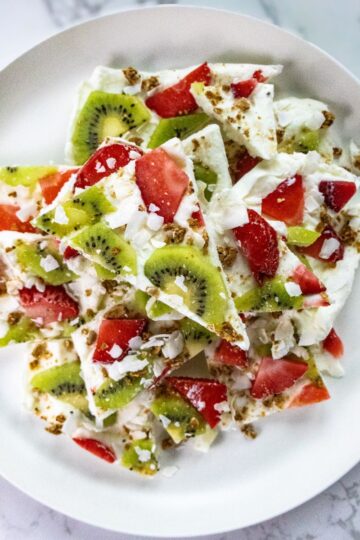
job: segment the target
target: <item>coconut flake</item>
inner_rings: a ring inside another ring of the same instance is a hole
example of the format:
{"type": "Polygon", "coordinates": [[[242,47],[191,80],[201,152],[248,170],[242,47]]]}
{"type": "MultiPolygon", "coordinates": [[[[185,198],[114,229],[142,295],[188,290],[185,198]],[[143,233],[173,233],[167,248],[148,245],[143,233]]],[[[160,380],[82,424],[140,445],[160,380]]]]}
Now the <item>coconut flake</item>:
{"type": "Polygon", "coordinates": [[[131,160],[135,160],[141,157],[141,154],[138,152],[134,150],[132,150],[129,152],[129,156],[131,160]]]}
{"type": "Polygon", "coordinates": [[[50,254],[40,260],[40,266],[47,272],[49,272],[56,269],[60,266],[58,262],[53,256],[50,254]]]}
{"type": "Polygon", "coordinates": [[[106,159],[106,163],[108,168],[112,170],[113,169],[115,169],[116,165],[116,159],[112,157],[110,157],[106,159]]]}
{"type": "Polygon", "coordinates": [[[293,297],[297,297],[301,295],[302,293],[300,286],[297,283],[293,282],[286,282],[284,286],[289,296],[293,297]]]}
{"type": "Polygon", "coordinates": [[[127,373],[132,372],[136,372],[140,371],[145,368],[148,363],[147,359],[141,360],[134,354],[128,354],[124,359],[120,361],[116,361],[111,364],[104,365],[111,379],[117,381],[124,377],[127,373]]]}
{"type": "Polygon", "coordinates": [[[165,416],[161,414],[159,416],[159,420],[160,420],[162,424],[165,429],[170,425],[171,421],[170,419],[165,416]]]}
{"type": "Polygon", "coordinates": [[[131,338],[128,343],[130,349],[133,350],[139,350],[143,342],[141,337],[140,336],[136,336],[132,338],[131,338]]]}
{"type": "Polygon", "coordinates": [[[175,358],[182,352],[184,345],[184,341],[182,333],[179,331],[174,331],[170,336],[166,343],[163,347],[162,352],[165,357],[171,359],[175,358]]]}
{"type": "Polygon", "coordinates": [[[175,466],[168,466],[163,469],[162,470],[161,474],[166,478],[170,478],[172,477],[178,472],[179,468],[175,466]]]}
{"type": "Polygon", "coordinates": [[[67,215],[66,214],[64,209],[63,206],[60,205],[56,207],[54,215],[54,222],[60,224],[68,224],[69,220],[67,215]]]}
{"type": "Polygon", "coordinates": [[[114,343],[112,347],[109,351],[108,353],[112,358],[116,359],[120,357],[123,352],[123,350],[118,344],[114,343]]]}
{"type": "Polygon", "coordinates": [[[153,212],[148,215],[147,220],[147,225],[150,229],[154,231],[158,231],[162,226],[164,221],[164,218],[153,212]]]}
{"type": "Polygon", "coordinates": [[[150,203],[149,208],[148,208],[150,212],[156,212],[161,209],[153,203],[150,203]]]}
{"type": "Polygon", "coordinates": [[[101,173],[106,172],[106,168],[100,163],[102,162],[97,161],[95,165],[95,169],[97,173],[101,173]]]}
{"type": "Polygon", "coordinates": [[[138,446],[134,446],[134,449],[137,455],[140,462],[143,463],[150,461],[151,457],[151,453],[149,450],[143,449],[138,446]]]}
{"type": "Polygon", "coordinates": [[[180,275],[175,278],[175,283],[182,291],[186,292],[188,291],[188,287],[186,286],[184,282],[185,280],[185,276],[181,275],[180,275]]]}
{"type": "Polygon", "coordinates": [[[319,256],[324,259],[329,259],[334,252],[340,247],[340,241],[335,238],[327,238],[323,243],[323,244],[320,251],[319,256]]]}

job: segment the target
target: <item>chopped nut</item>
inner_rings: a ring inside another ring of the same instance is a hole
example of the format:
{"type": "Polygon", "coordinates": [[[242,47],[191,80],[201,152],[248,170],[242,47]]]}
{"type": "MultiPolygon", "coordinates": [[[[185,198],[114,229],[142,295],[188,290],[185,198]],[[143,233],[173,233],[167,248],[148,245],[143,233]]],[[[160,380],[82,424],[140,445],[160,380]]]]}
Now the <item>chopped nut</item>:
{"type": "Polygon", "coordinates": [[[341,148],[337,147],[333,147],[333,157],[336,158],[340,158],[342,156],[343,150],[341,148]]]}
{"type": "Polygon", "coordinates": [[[257,433],[255,429],[252,424],[247,424],[241,427],[241,431],[245,436],[246,437],[250,439],[254,439],[257,437],[257,433]]]}
{"type": "Polygon", "coordinates": [[[180,226],[173,223],[168,223],[164,225],[165,236],[166,234],[165,239],[166,243],[173,243],[178,244],[183,242],[186,233],[186,229],[185,228],[180,226]]]}
{"type": "Polygon", "coordinates": [[[22,316],[23,315],[19,312],[13,312],[9,314],[8,317],[7,321],[9,325],[13,325],[17,324],[20,320],[22,316]]]}
{"type": "Polygon", "coordinates": [[[127,308],[123,305],[117,305],[112,308],[107,312],[106,313],[104,317],[107,319],[120,319],[127,318],[128,316],[128,312],[127,308]]]}
{"type": "Polygon", "coordinates": [[[229,246],[219,246],[218,248],[218,252],[220,260],[224,267],[230,267],[235,261],[237,254],[237,249],[229,246]]]}
{"type": "Polygon", "coordinates": [[[154,76],[150,76],[149,78],[142,81],[141,86],[141,91],[144,92],[148,92],[157,87],[160,83],[158,77],[154,76]]]}
{"type": "Polygon", "coordinates": [[[123,71],[124,75],[129,83],[131,85],[135,85],[140,79],[140,75],[136,69],[130,66],[131,67],[124,68],[123,71]]]}
{"type": "Polygon", "coordinates": [[[325,119],[322,125],[321,124],[321,128],[325,128],[329,127],[333,124],[335,120],[335,116],[332,112],[324,110],[322,113],[324,115],[325,119]]]}
{"type": "Polygon", "coordinates": [[[95,331],[91,330],[90,329],[88,336],[86,340],[86,344],[89,346],[93,345],[95,342],[97,338],[97,335],[95,331]]]}

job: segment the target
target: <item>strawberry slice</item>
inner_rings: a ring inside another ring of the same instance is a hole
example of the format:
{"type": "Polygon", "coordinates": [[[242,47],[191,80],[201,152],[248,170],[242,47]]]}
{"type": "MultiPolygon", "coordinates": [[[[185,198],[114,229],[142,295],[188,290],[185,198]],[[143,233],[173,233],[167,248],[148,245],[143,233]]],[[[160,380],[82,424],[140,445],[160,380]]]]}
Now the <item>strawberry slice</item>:
{"type": "Polygon", "coordinates": [[[45,325],[55,322],[76,318],[79,313],[79,308],[77,302],[71,297],[67,293],[64,287],[47,285],[42,293],[34,286],[30,288],[24,288],[19,291],[20,302],[25,311],[26,315],[33,319],[42,319],[42,323],[45,325]]]}
{"type": "Polygon", "coordinates": [[[253,76],[258,82],[263,83],[267,81],[266,77],[263,74],[262,70],[256,70],[253,74],[253,76]]]}
{"type": "Polygon", "coordinates": [[[231,84],[231,89],[233,94],[235,98],[246,98],[250,96],[255,89],[258,83],[261,82],[261,83],[266,81],[266,79],[263,75],[261,70],[256,70],[253,74],[251,78],[234,83],[231,84]]]}
{"type": "Polygon", "coordinates": [[[244,255],[247,259],[252,273],[256,281],[261,285],[266,277],[271,278],[275,276],[279,263],[279,251],[276,231],[255,211],[250,209],[248,213],[249,222],[232,230],[244,255]]]}
{"type": "Polygon", "coordinates": [[[330,399],[330,394],[325,386],[318,386],[314,384],[308,384],[302,388],[299,394],[295,396],[289,405],[289,407],[300,407],[317,403],[326,400],[330,399]]]}
{"type": "Polygon", "coordinates": [[[146,99],[146,105],[157,113],[161,118],[169,118],[189,114],[198,108],[196,102],[190,91],[191,85],[195,82],[201,82],[208,86],[211,81],[211,70],[206,62],[194,70],[173,86],[169,87],[162,91],[157,92],[146,99]]]}
{"type": "Polygon", "coordinates": [[[227,400],[227,391],[225,385],[215,380],[207,379],[184,377],[169,377],[165,381],[184,398],[189,401],[194,408],[200,413],[212,429],[220,422],[220,412],[215,407],[219,404],[227,400]]]}
{"type": "Polygon", "coordinates": [[[71,259],[76,257],[80,255],[80,253],[75,249],[70,246],[67,246],[64,251],[63,256],[65,260],[71,259]]]}
{"type": "Polygon", "coordinates": [[[289,225],[298,225],[302,223],[304,210],[304,191],[302,179],[301,175],[295,175],[295,177],[284,180],[277,188],[262,200],[262,213],[274,219],[282,221],[289,225]]]}
{"type": "Polygon", "coordinates": [[[246,367],[248,363],[248,360],[246,352],[239,348],[224,340],[222,340],[218,346],[215,352],[214,358],[216,362],[227,365],[234,366],[242,367],[246,367]]]}
{"type": "Polygon", "coordinates": [[[304,265],[300,263],[293,272],[292,277],[293,281],[299,285],[303,294],[308,295],[317,294],[325,291],[326,289],[325,285],[315,276],[316,275],[304,265]]]}
{"type": "Polygon", "coordinates": [[[28,220],[24,222],[20,220],[16,214],[20,209],[18,206],[4,204],[0,204],[0,231],[15,231],[23,233],[35,233],[37,229],[35,229],[28,220]]]}
{"type": "Polygon", "coordinates": [[[131,160],[139,158],[143,153],[141,149],[134,145],[122,143],[114,143],[98,148],[95,152],[81,168],[77,176],[75,187],[84,188],[95,184],[105,177],[106,177],[115,172],[120,168],[126,166],[131,160]]]}
{"type": "Polygon", "coordinates": [[[100,458],[110,463],[114,463],[117,459],[115,454],[113,450],[102,442],[95,439],[87,438],[78,438],[74,437],[73,441],[82,448],[100,458]]]}
{"type": "Polygon", "coordinates": [[[185,192],[189,184],[189,179],[185,172],[181,169],[174,159],[167,154],[161,147],[148,153],[136,161],[135,169],[136,173],[136,181],[141,193],[145,204],[148,210],[151,204],[156,206],[160,209],[156,212],[164,218],[164,222],[168,223],[172,222],[185,192]]]}
{"type": "Polygon", "coordinates": [[[129,341],[133,338],[141,335],[145,328],[147,320],[143,319],[104,319],[101,323],[96,343],[95,351],[93,357],[93,362],[111,363],[122,360],[127,354],[130,348],[129,341]]]}
{"type": "Polygon", "coordinates": [[[46,204],[50,204],[57,196],[59,192],[65,183],[69,180],[72,175],[78,171],[78,168],[74,168],[63,171],[59,171],[53,174],[50,174],[44,177],[39,180],[41,191],[46,204]]]}
{"type": "Polygon", "coordinates": [[[319,183],[319,191],[323,194],[325,202],[328,208],[329,208],[336,212],[339,212],[356,192],[356,186],[354,182],[348,181],[336,181],[324,180],[319,183]]]}
{"type": "Polygon", "coordinates": [[[261,160],[261,159],[257,157],[252,157],[246,150],[242,155],[237,161],[233,169],[233,173],[236,180],[237,181],[242,178],[242,177],[253,169],[261,160]]]}
{"type": "Polygon", "coordinates": [[[191,216],[191,218],[197,221],[199,227],[205,226],[205,222],[203,216],[203,215],[199,207],[198,206],[198,210],[194,211],[191,216]]]}
{"type": "Polygon", "coordinates": [[[332,328],[327,337],[323,340],[322,344],[324,349],[331,354],[334,358],[340,358],[344,353],[344,347],[341,339],[336,332],[334,328],[332,328]]]}
{"type": "Polygon", "coordinates": [[[344,258],[344,247],[340,239],[332,227],[328,225],[326,226],[321,235],[314,243],[307,247],[297,248],[300,252],[322,261],[334,263],[344,258]]]}
{"type": "Polygon", "coordinates": [[[274,394],[279,394],[291,387],[299,379],[304,375],[308,368],[307,363],[291,361],[285,358],[277,360],[275,360],[270,357],[264,357],[261,361],[261,363],[255,379],[252,385],[250,392],[252,396],[257,399],[261,399],[274,394]]]}

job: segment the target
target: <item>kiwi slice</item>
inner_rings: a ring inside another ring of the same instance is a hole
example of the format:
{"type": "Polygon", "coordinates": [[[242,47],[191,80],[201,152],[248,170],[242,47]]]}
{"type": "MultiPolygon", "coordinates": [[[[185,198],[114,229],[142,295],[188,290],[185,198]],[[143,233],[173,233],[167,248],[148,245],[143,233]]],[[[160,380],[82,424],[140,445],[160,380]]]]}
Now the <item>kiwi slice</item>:
{"type": "Polygon", "coordinates": [[[213,265],[209,257],[204,255],[201,250],[193,246],[175,245],[168,245],[154,251],[145,264],[144,269],[145,274],[149,280],[167,294],[175,294],[183,298],[184,304],[194,313],[210,324],[218,325],[224,322],[227,305],[227,293],[220,270],[213,265]],[[176,282],[177,278],[183,278],[183,284],[181,288],[176,282]]]}
{"type": "Polygon", "coordinates": [[[184,139],[193,133],[205,127],[209,123],[210,119],[205,113],[197,113],[188,115],[164,119],[161,119],[151,136],[148,145],[149,148],[156,148],[171,138],[176,137],[180,139],[184,139]]]}
{"type": "Polygon", "coordinates": [[[95,263],[99,264],[117,275],[121,274],[126,275],[130,273],[135,274],[137,269],[136,254],[131,245],[123,238],[121,234],[114,231],[106,225],[102,223],[97,224],[84,228],[79,234],[72,238],[71,244],[74,248],[78,248],[93,259],[95,263]]]}
{"type": "Polygon", "coordinates": [[[12,343],[24,343],[32,340],[38,336],[38,330],[35,324],[32,320],[27,317],[21,317],[17,322],[10,326],[5,336],[0,339],[0,347],[4,347],[12,343]]]}
{"type": "Polygon", "coordinates": [[[12,167],[0,167],[0,182],[3,182],[11,186],[18,186],[20,185],[28,187],[34,187],[39,180],[44,177],[48,175],[53,174],[57,172],[57,168],[53,166],[18,166],[12,167]]]}
{"type": "Polygon", "coordinates": [[[188,438],[204,433],[206,430],[206,422],[197,410],[189,403],[176,393],[166,388],[163,388],[158,391],[156,396],[151,404],[150,409],[153,413],[161,422],[164,428],[169,434],[176,444],[188,438]]]}
{"type": "Polygon", "coordinates": [[[200,163],[194,163],[194,173],[196,181],[200,181],[206,184],[206,187],[204,191],[204,195],[207,201],[211,200],[213,192],[211,187],[217,185],[217,177],[216,173],[209,168],[200,163]]]}
{"type": "Polygon", "coordinates": [[[153,304],[147,311],[150,318],[155,320],[159,319],[159,318],[169,314],[173,311],[171,307],[168,306],[162,302],[158,300],[156,300],[153,304]]]}
{"type": "Polygon", "coordinates": [[[67,223],[59,223],[55,221],[56,210],[53,209],[37,218],[35,222],[36,226],[50,234],[55,234],[61,237],[79,229],[83,226],[90,225],[99,221],[103,215],[113,212],[115,208],[106,197],[102,189],[98,186],[94,186],[86,189],[80,194],[72,199],[65,202],[61,205],[65,213],[67,219],[67,223]]]}
{"type": "Polygon", "coordinates": [[[299,226],[287,227],[287,244],[296,246],[305,247],[312,245],[320,236],[319,232],[301,227],[299,226]]]}
{"type": "Polygon", "coordinates": [[[19,264],[23,270],[32,275],[41,278],[47,283],[56,286],[71,282],[78,277],[76,274],[69,270],[58,251],[50,246],[42,248],[42,242],[29,244],[21,243],[15,249],[16,256],[19,264]],[[41,265],[42,261],[46,261],[46,257],[51,257],[57,262],[58,267],[52,270],[48,271],[41,265]]]}
{"type": "Polygon", "coordinates": [[[320,144],[320,135],[319,131],[303,130],[302,132],[295,142],[294,147],[294,152],[300,152],[307,153],[310,151],[314,151],[318,149],[320,144]]]}
{"type": "Polygon", "coordinates": [[[120,136],[129,130],[139,126],[150,119],[150,112],[139,98],[129,95],[108,93],[101,91],[93,91],[89,95],[85,103],[77,116],[72,134],[73,156],[75,164],[82,165],[94,152],[101,143],[108,137],[113,137],[120,136]]]}
{"type": "Polygon", "coordinates": [[[185,318],[180,321],[180,329],[183,335],[186,345],[186,346],[192,358],[203,350],[207,345],[211,344],[212,340],[215,336],[215,335],[197,323],[187,318],[185,318]]]}
{"type": "Polygon", "coordinates": [[[262,287],[256,287],[251,289],[235,300],[236,309],[240,312],[249,312],[253,311],[274,312],[290,309],[301,309],[303,302],[303,296],[292,297],[287,293],[283,279],[279,277],[272,278],[274,279],[266,281],[262,287]]]}
{"type": "Polygon", "coordinates": [[[105,268],[99,264],[94,264],[94,266],[96,273],[98,277],[101,281],[110,280],[114,280],[116,277],[116,273],[113,272],[105,268]]]}
{"type": "Polygon", "coordinates": [[[134,309],[145,316],[147,316],[146,307],[147,303],[150,298],[150,296],[144,292],[139,290],[135,292],[133,305],[134,309]]]}
{"type": "Polygon", "coordinates": [[[80,374],[80,362],[76,361],[53,367],[38,373],[32,378],[30,383],[33,388],[49,394],[58,399],[69,404],[88,415],[88,402],[86,392],[85,384],[80,374]]]}
{"type": "Polygon", "coordinates": [[[159,469],[159,468],[156,456],[154,452],[155,448],[155,444],[153,440],[149,439],[141,439],[133,441],[127,445],[126,444],[125,450],[122,456],[122,465],[132,471],[135,471],[141,474],[148,475],[154,475],[159,469]]]}
{"type": "Polygon", "coordinates": [[[107,379],[97,390],[94,396],[94,399],[96,406],[104,410],[116,409],[120,409],[124,407],[134,399],[144,387],[144,381],[150,374],[149,370],[144,374],[139,373],[126,376],[118,381],[115,381],[111,379],[107,379]]]}

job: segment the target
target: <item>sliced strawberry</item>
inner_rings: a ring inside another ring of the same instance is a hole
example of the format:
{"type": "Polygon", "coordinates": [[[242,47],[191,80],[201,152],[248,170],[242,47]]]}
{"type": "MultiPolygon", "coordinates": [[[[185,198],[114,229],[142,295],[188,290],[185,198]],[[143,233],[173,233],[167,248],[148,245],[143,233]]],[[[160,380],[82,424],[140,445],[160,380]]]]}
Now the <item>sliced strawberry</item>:
{"type": "Polygon", "coordinates": [[[191,72],[176,84],[161,91],[159,91],[146,99],[146,106],[155,111],[160,117],[165,118],[174,117],[191,113],[197,108],[196,102],[190,91],[191,85],[195,82],[201,82],[208,86],[211,81],[211,72],[207,62],[200,66],[191,72]]]}
{"type": "Polygon", "coordinates": [[[302,223],[304,210],[304,191],[302,179],[301,175],[295,175],[295,177],[287,179],[280,184],[277,188],[262,200],[262,213],[274,219],[282,221],[289,225],[298,225],[302,223]]]}
{"type": "Polygon", "coordinates": [[[261,285],[266,277],[270,278],[275,276],[279,263],[279,251],[276,231],[255,211],[250,209],[248,213],[249,222],[234,229],[235,236],[244,255],[247,259],[252,273],[256,281],[261,285]]]}
{"type": "Polygon", "coordinates": [[[262,70],[256,70],[253,74],[253,76],[258,82],[263,83],[267,81],[266,77],[263,74],[262,70]]]}
{"type": "Polygon", "coordinates": [[[264,357],[261,361],[261,363],[255,379],[252,385],[250,392],[252,396],[257,399],[261,399],[274,394],[279,394],[291,387],[299,379],[304,375],[308,368],[308,364],[301,362],[297,362],[284,359],[275,360],[270,357],[264,357]]]}
{"type": "Polygon", "coordinates": [[[335,263],[343,258],[344,254],[344,247],[336,233],[330,225],[326,226],[321,235],[314,243],[307,247],[297,248],[300,252],[317,259],[327,262],[335,263]]]}
{"type": "Polygon", "coordinates": [[[127,354],[129,350],[129,341],[135,337],[141,335],[146,325],[146,319],[104,319],[101,323],[96,343],[96,347],[93,357],[94,362],[112,363],[116,361],[121,361],[127,354]]]}
{"type": "Polygon", "coordinates": [[[198,226],[205,226],[203,215],[199,207],[198,206],[198,210],[197,210],[192,213],[191,218],[197,221],[198,222],[198,226]]]}
{"type": "Polygon", "coordinates": [[[114,463],[117,459],[115,454],[113,450],[102,442],[95,439],[87,438],[76,438],[76,437],[72,440],[82,448],[93,454],[98,457],[110,463],[114,463]]]}
{"type": "Polygon", "coordinates": [[[207,379],[184,377],[169,377],[165,381],[184,398],[189,401],[194,408],[200,413],[208,424],[213,428],[217,425],[220,420],[220,412],[216,408],[217,405],[227,400],[227,391],[225,385],[215,380],[207,379]]]}
{"type": "Polygon", "coordinates": [[[130,144],[120,143],[114,143],[98,148],[95,152],[81,168],[77,176],[77,180],[75,186],[80,188],[84,188],[95,184],[105,177],[106,177],[115,172],[120,168],[126,166],[132,159],[136,159],[143,154],[142,150],[136,146],[130,144]]]}
{"type": "Polygon", "coordinates": [[[224,340],[222,340],[217,348],[215,352],[214,358],[216,362],[227,365],[243,367],[246,367],[248,363],[248,360],[246,352],[234,345],[224,340]]]}
{"type": "Polygon", "coordinates": [[[231,83],[231,89],[234,97],[237,98],[246,98],[250,96],[256,87],[258,83],[258,81],[256,78],[252,77],[252,78],[245,80],[240,81],[236,83],[231,83]]]}
{"type": "Polygon", "coordinates": [[[340,358],[344,353],[344,347],[341,339],[336,332],[333,327],[328,335],[322,343],[324,349],[331,354],[334,358],[340,358]]]}
{"type": "Polygon", "coordinates": [[[300,393],[296,395],[289,405],[289,407],[300,407],[317,403],[326,400],[330,399],[330,394],[325,386],[318,386],[314,384],[308,384],[301,389],[300,393]]]}
{"type": "Polygon", "coordinates": [[[323,194],[326,206],[336,212],[339,212],[356,192],[356,186],[354,182],[348,181],[336,181],[324,180],[319,183],[319,191],[323,194]]]}
{"type": "Polygon", "coordinates": [[[70,246],[67,246],[64,251],[63,256],[65,260],[67,260],[73,258],[74,258],[80,255],[80,253],[75,249],[70,246]]]}
{"type": "Polygon", "coordinates": [[[325,291],[327,289],[322,282],[317,278],[313,272],[307,268],[304,264],[299,264],[293,272],[292,277],[293,281],[299,285],[303,294],[308,295],[317,294],[325,291]]]}
{"type": "Polygon", "coordinates": [[[185,172],[181,169],[174,159],[167,154],[161,147],[148,153],[136,161],[135,169],[136,173],[136,181],[141,193],[145,204],[148,210],[151,204],[156,206],[160,209],[156,212],[164,218],[164,222],[168,223],[172,222],[185,192],[189,184],[189,179],[185,172]]]}
{"type": "Polygon", "coordinates": [[[235,164],[233,171],[234,176],[237,182],[242,177],[253,169],[261,160],[261,159],[257,157],[252,157],[246,150],[235,164]]]}
{"type": "Polygon", "coordinates": [[[44,291],[40,292],[35,286],[30,288],[24,288],[19,291],[20,302],[25,311],[26,315],[33,319],[41,319],[44,325],[59,321],[76,318],[79,313],[79,308],[77,302],[71,297],[67,293],[64,287],[47,285],[44,291]]]}
{"type": "Polygon", "coordinates": [[[49,204],[54,200],[65,183],[69,180],[72,175],[78,171],[78,168],[74,168],[63,171],[59,171],[53,174],[50,174],[40,179],[39,181],[43,197],[47,205],[49,204]]]}
{"type": "Polygon", "coordinates": [[[9,205],[5,204],[0,204],[0,231],[14,231],[24,233],[35,233],[36,229],[33,227],[29,221],[24,222],[20,220],[16,214],[20,209],[18,206],[9,205]]]}

